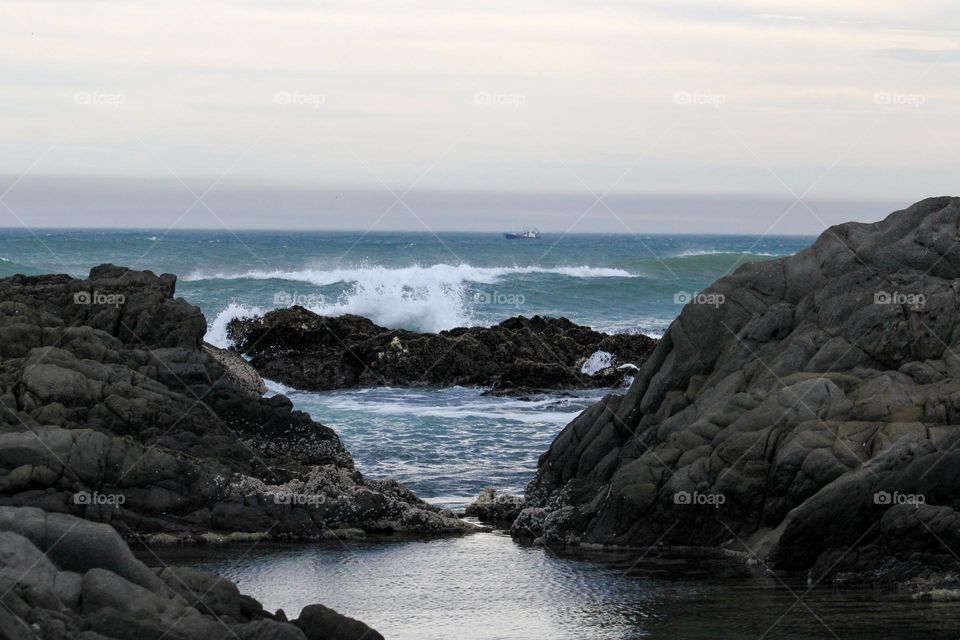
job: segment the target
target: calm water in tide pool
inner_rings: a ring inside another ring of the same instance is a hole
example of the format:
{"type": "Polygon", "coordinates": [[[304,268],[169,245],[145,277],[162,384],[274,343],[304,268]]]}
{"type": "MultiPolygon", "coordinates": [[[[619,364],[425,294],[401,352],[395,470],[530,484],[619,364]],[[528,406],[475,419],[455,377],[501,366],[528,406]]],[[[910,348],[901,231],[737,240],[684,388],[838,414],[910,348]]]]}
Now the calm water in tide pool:
{"type": "MultiPolygon", "coordinates": [[[[742,563],[713,557],[567,552],[525,546],[495,532],[431,541],[352,541],[305,545],[202,546],[138,551],[147,562],[187,564],[226,576],[272,609],[281,608],[294,617],[305,604],[320,602],[363,620],[392,640],[528,640],[662,638],[874,638],[895,639],[960,638],[960,603],[911,603],[871,591],[839,592],[780,581],[742,563]]],[[[678,303],[744,262],[791,254],[809,245],[813,238],[730,236],[632,236],[544,235],[541,241],[506,241],[498,234],[359,233],[162,231],[41,231],[38,238],[25,231],[0,230],[0,275],[66,272],[79,276],[103,261],[181,275],[177,293],[201,308],[209,321],[208,341],[225,346],[228,319],[295,302],[325,314],[358,313],[386,326],[431,331],[467,324],[491,324],[517,314],[561,315],[605,331],[638,331],[660,336],[682,307],[678,303]]],[[[286,392],[298,408],[337,430],[365,476],[401,480],[430,502],[461,510],[487,485],[518,494],[533,474],[538,457],[572,418],[602,395],[599,391],[529,402],[481,396],[481,389],[378,389],[305,394],[270,383],[271,392],[286,392]]]]}
{"type": "MultiPolygon", "coordinates": [[[[649,638],[663,639],[818,638],[913,640],[958,637],[960,607],[955,603],[910,603],[873,591],[810,590],[800,581],[782,582],[737,562],[706,556],[647,554],[639,552],[575,554],[520,545],[504,534],[488,533],[459,538],[420,542],[345,541],[308,545],[259,544],[238,546],[159,549],[163,562],[185,564],[226,576],[267,606],[283,608],[292,618],[306,605],[318,601],[366,622],[393,640],[589,640],[649,638]]],[[[145,551],[140,554],[147,563],[159,564],[157,559],[145,551]]]]}

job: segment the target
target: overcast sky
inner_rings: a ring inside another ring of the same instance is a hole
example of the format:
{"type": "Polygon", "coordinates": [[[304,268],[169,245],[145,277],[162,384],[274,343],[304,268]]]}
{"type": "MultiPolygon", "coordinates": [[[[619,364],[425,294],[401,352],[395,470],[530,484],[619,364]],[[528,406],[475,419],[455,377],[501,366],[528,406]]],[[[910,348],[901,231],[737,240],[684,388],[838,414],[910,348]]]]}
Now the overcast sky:
{"type": "Polygon", "coordinates": [[[84,226],[434,229],[500,229],[510,221],[561,231],[677,231],[814,233],[845,219],[871,220],[923,197],[955,193],[960,159],[959,4],[955,1],[885,2],[852,0],[612,1],[307,1],[185,2],[7,0],[0,5],[0,226],[84,226]]]}

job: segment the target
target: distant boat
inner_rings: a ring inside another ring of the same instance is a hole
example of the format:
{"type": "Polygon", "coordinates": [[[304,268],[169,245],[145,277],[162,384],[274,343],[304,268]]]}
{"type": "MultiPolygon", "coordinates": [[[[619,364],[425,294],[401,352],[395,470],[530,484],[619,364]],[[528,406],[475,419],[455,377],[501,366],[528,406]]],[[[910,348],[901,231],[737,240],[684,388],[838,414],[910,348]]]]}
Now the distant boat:
{"type": "Polygon", "coordinates": [[[504,233],[504,237],[507,239],[533,240],[540,239],[540,232],[532,229],[518,232],[508,232],[504,233]]]}

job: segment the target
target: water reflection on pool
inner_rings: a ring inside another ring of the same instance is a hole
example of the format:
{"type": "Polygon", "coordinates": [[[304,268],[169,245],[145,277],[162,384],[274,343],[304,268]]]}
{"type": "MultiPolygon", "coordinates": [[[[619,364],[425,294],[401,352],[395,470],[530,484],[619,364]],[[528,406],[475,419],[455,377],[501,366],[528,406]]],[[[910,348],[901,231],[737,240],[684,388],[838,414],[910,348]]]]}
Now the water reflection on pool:
{"type": "MultiPolygon", "coordinates": [[[[473,640],[685,638],[882,638],[886,640],[960,637],[960,603],[916,603],[876,590],[838,591],[819,587],[810,591],[799,577],[783,583],[759,569],[713,555],[555,550],[523,545],[500,533],[487,533],[429,541],[362,541],[155,548],[164,563],[186,565],[220,574],[238,583],[242,591],[259,599],[268,609],[283,608],[292,619],[306,605],[317,601],[371,625],[391,640],[473,640]]],[[[143,551],[142,560],[157,565],[157,560],[143,551]]]]}

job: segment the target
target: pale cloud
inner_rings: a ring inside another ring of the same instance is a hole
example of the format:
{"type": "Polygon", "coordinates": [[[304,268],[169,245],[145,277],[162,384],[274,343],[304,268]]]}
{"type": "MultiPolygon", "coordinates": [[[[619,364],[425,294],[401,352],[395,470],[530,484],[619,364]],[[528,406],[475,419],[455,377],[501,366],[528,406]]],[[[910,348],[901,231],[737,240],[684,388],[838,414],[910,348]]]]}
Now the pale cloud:
{"type": "Polygon", "coordinates": [[[960,157],[959,88],[955,82],[958,34],[944,27],[960,19],[955,2],[893,3],[809,0],[634,2],[173,2],[5,2],[2,7],[0,81],[0,174],[94,176],[235,182],[316,187],[470,189],[595,192],[752,193],[782,196],[807,191],[823,197],[903,198],[950,192],[960,157]]]}

